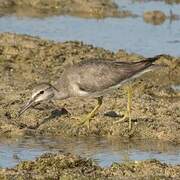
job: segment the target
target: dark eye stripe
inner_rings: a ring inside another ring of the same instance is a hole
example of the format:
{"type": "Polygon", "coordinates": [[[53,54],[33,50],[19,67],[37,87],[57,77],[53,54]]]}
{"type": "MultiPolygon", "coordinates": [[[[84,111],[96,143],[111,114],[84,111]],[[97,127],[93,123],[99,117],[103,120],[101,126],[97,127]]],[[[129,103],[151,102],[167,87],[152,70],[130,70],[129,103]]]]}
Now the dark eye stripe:
{"type": "Polygon", "coordinates": [[[44,90],[40,91],[40,92],[36,94],[34,98],[36,98],[43,94],[44,94],[44,90]]]}
{"type": "Polygon", "coordinates": [[[44,94],[44,91],[43,90],[38,93],[40,94],[44,94]]]}
{"type": "Polygon", "coordinates": [[[45,91],[51,88],[52,87],[49,87],[45,89],[40,91],[38,94],[36,94],[34,98],[36,98],[41,95],[44,94],[45,91]]]}

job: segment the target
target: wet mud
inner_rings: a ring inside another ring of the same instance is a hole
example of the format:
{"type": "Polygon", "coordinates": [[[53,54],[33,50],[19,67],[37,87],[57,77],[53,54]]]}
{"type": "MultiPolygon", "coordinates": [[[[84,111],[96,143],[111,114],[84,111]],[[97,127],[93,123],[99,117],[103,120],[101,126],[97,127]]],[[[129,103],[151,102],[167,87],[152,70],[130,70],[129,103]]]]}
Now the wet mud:
{"type": "Polygon", "coordinates": [[[166,2],[164,3],[171,4],[179,4],[180,2],[180,0],[163,0],[166,2]]]}
{"type": "MultiPolygon", "coordinates": [[[[54,1],[47,0],[45,1],[39,0],[33,1],[35,0],[9,0],[7,1],[0,1],[0,16],[14,15],[20,17],[26,17],[43,18],[51,16],[66,15],[79,17],[84,18],[91,18],[102,19],[108,17],[114,17],[118,18],[133,17],[133,18],[142,17],[145,23],[149,23],[155,25],[159,25],[163,24],[166,20],[170,20],[170,22],[180,20],[180,14],[174,14],[171,9],[169,14],[165,14],[162,10],[147,11],[142,15],[138,15],[128,10],[125,10],[118,6],[114,1],[110,0],[102,0],[104,1],[98,0],[94,1],[82,0],[52,0],[54,1]]],[[[168,0],[164,3],[172,4],[176,3],[177,5],[180,1],[168,0]]],[[[136,0],[139,2],[143,2],[136,0]]]]}
{"type": "Polygon", "coordinates": [[[44,102],[33,107],[26,112],[19,118],[17,116],[18,112],[31,95],[32,88],[37,84],[43,82],[54,82],[61,74],[63,70],[67,66],[89,58],[97,58],[127,61],[134,61],[143,60],[142,56],[135,54],[129,54],[122,50],[120,50],[116,53],[100,48],[93,47],[92,45],[87,45],[80,42],[72,42],[56,43],[52,41],[42,40],[36,37],[6,33],[0,34],[0,129],[0,135],[9,137],[16,136],[41,134],[46,135],[83,136],[116,136],[120,138],[145,139],[159,139],[165,141],[170,141],[176,143],[180,143],[180,93],[179,89],[180,79],[180,58],[168,56],[161,57],[157,62],[159,64],[164,64],[168,66],[157,71],[147,73],[131,83],[133,88],[132,109],[132,119],[133,127],[131,131],[128,130],[128,120],[123,122],[115,123],[123,116],[120,114],[126,110],[127,102],[126,94],[123,88],[116,90],[104,97],[103,104],[96,116],[91,120],[89,129],[86,124],[81,126],[79,124],[79,119],[92,110],[97,102],[95,99],[85,98],[72,98],[61,101],[49,102],[44,102]]]}
{"type": "Polygon", "coordinates": [[[8,180],[12,179],[108,179],[106,178],[115,179],[158,179],[180,179],[180,166],[178,165],[173,166],[162,163],[156,160],[136,161],[132,161],[120,164],[118,163],[114,163],[108,168],[102,168],[97,165],[93,160],[89,159],[82,158],[71,154],[67,154],[61,153],[53,154],[47,153],[49,154],[45,154],[33,161],[25,161],[18,164],[15,168],[9,169],[0,169],[0,178],[8,180]]]}
{"type": "Polygon", "coordinates": [[[0,1],[0,15],[9,14],[14,14],[18,16],[42,17],[52,16],[53,15],[69,15],[82,17],[91,18],[96,18],[115,17],[126,17],[132,15],[129,11],[119,10],[118,6],[113,1],[109,0],[98,0],[94,1],[82,0],[44,0],[46,1],[38,0],[8,0],[6,1],[0,1]]]}

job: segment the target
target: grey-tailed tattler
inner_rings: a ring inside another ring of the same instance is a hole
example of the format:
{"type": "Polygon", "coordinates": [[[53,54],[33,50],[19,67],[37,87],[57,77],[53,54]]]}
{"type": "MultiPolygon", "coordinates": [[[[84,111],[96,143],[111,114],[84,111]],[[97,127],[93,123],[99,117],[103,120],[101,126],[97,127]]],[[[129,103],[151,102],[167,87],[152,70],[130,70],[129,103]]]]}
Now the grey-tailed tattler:
{"type": "MultiPolygon", "coordinates": [[[[61,77],[56,80],[54,84],[45,83],[37,85],[32,91],[32,95],[28,102],[23,106],[18,115],[20,115],[33,105],[39,102],[47,100],[60,100],[69,98],[74,97],[84,97],[84,98],[88,97],[97,98],[98,103],[94,109],[83,119],[82,124],[86,122],[90,122],[91,118],[95,116],[96,113],[102,104],[103,96],[107,93],[111,91],[120,87],[133,79],[134,79],[147,72],[163,66],[155,64],[153,63],[161,57],[166,55],[158,55],[141,61],[135,62],[124,62],[119,61],[98,59],[99,60],[93,59],[85,60],[73,65],[71,65],[65,69],[61,75],[61,77]]],[[[122,119],[129,118],[129,129],[131,129],[131,117],[130,113],[131,105],[131,97],[132,93],[130,89],[128,91],[128,96],[127,111],[122,119]]]]}

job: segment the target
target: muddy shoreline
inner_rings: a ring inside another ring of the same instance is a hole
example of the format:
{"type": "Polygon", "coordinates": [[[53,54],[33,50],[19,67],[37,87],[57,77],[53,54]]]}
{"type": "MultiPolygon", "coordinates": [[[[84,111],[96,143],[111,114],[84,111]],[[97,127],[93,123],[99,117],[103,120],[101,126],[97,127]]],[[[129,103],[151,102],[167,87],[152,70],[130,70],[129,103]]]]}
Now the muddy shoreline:
{"type": "Polygon", "coordinates": [[[94,1],[82,0],[51,0],[47,0],[43,1],[39,0],[31,1],[33,0],[7,0],[5,1],[0,1],[0,15],[9,14],[14,14],[17,16],[41,17],[44,17],[56,15],[68,15],[81,17],[90,18],[95,18],[116,17],[125,17],[133,15],[128,11],[120,10],[117,5],[117,4],[110,0],[98,0],[94,1]]]}
{"type": "Polygon", "coordinates": [[[162,163],[156,160],[136,161],[132,161],[120,164],[118,163],[114,163],[108,168],[101,168],[100,166],[96,165],[95,161],[71,154],[65,153],[60,152],[55,154],[48,153],[44,154],[35,160],[33,161],[25,161],[18,164],[15,168],[7,169],[0,169],[0,178],[8,180],[9,179],[60,179],[108,179],[106,178],[115,179],[120,179],[118,178],[127,179],[176,179],[180,178],[180,165],[173,166],[162,163]]]}
{"type": "Polygon", "coordinates": [[[122,123],[114,124],[120,117],[113,117],[126,109],[127,99],[122,89],[113,92],[104,98],[103,106],[91,122],[89,130],[86,126],[78,126],[78,118],[90,111],[95,106],[96,100],[92,99],[74,98],[61,101],[56,101],[55,105],[47,102],[40,104],[26,112],[23,116],[17,119],[17,113],[25,102],[29,97],[31,93],[31,89],[37,84],[43,82],[53,82],[62,72],[64,68],[70,64],[78,62],[88,58],[101,58],[114,59],[123,61],[136,61],[144,58],[136,54],[129,54],[122,50],[120,50],[116,53],[100,48],[96,48],[91,45],[87,45],[80,42],[73,42],[55,43],[52,41],[47,41],[34,37],[23,35],[19,35],[7,33],[4,33],[0,35],[0,78],[1,82],[0,87],[0,135],[11,136],[43,134],[73,136],[87,136],[91,135],[98,136],[118,136],[121,138],[146,139],[159,139],[165,141],[170,141],[176,143],[180,143],[180,136],[179,132],[180,126],[180,94],[178,89],[174,88],[180,84],[180,59],[171,56],[159,59],[158,63],[166,64],[168,67],[160,71],[146,74],[132,83],[134,91],[133,98],[132,112],[133,130],[129,132],[127,121],[122,123]],[[67,111],[71,113],[70,116],[67,111]]]}

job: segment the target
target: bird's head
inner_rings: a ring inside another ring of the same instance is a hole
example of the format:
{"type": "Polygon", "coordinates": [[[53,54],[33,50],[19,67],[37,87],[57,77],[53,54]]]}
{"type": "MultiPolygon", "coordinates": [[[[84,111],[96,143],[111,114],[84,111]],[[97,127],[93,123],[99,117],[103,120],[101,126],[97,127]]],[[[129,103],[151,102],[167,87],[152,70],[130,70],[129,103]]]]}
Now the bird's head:
{"type": "Polygon", "coordinates": [[[19,116],[23,113],[29,108],[33,105],[37,103],[42,101],[49,100],[53,99],[55,95],[55,92],[58,90],[50,84],[46,83],[42,83],[44,84],[40,84],[33,89],[32,94],[28,102],[23,106],[19,112],[19,116]]]}

